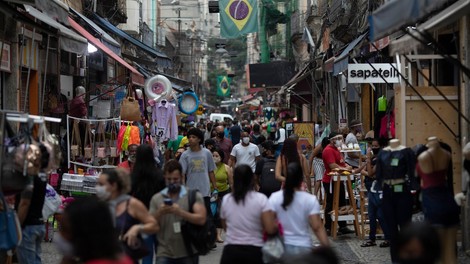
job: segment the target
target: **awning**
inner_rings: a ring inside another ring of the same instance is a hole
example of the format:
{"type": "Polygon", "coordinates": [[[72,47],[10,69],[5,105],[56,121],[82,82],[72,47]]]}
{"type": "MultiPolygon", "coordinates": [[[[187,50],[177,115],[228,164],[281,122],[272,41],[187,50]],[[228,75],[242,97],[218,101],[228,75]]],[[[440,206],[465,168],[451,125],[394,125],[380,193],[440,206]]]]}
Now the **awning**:
{"type": "Polygon", "coordinates": [[[63,24],[67,26],[69,26],[68,17],[68,6],[64,3],[58,0],[35,0],[35,6],[45,14],[54,20],[58,21],[63,24]]]}
{"type": "Polygon", "coordinates": [[[24,5],[26,12],[37,19],[41,21],[58,30],[61,36],[60,43],[61,49],[72,53],[81,54],[87,54],[88,43],[86,39],[80,36],[73,31],[67,28],[54,20],[50,17],[36,9],[28,5],[24,5]]]}
{"type": "Polygon", "coordinates": [[[69,22],[74,29],[76,30],[90,41],[91,43],[104,52],[109,56],[124,66],[131,71],[131,76],[132,82],[133,84],[143,86],[144,84],[144,76],[141,74],[134,68],[126,62],[123,59],[113,52],[105,45],[99,40],[94,37],[82,27],[72,19],[69,16],[69,22]]]}
{"type": "Polygon", "coordinates": [[[153,57],[156,58],[156,63],[161,66],[167,68],[171,67],[171,61],[169,57],[164,53],[149,46],[143,43],[129,35],[120,29],[116,27],[106,20],[97,15],[93,13],[93,20],[99,25],[105,29],[120,37],[125,39],[134,45],[146,52],[153,57]]]}
{"type": "MultiPolygon", "coordinates": [[[[448,7],[417,27],[415,30],[411,29],[410,34],[419,39],[422,38],[419,32],[429,31],[446,26],[460,19],[461,17],[470,13],[470,1],[466,0],[460,0],[448,7]]],[[[390,43],[389,52],[391,55],[395,55],[395,53],[399,53],[403,54],[407,53],[415,48],[420,43],[416,39],[411,36],[407,35],[399,39],[395,40],[390,43]]]]}
{"type": "Polygon", "coordinates": [[[335,76],[347,69],[349,60],[349,53],[365,38],[368,33],[369,32],[366,32],[348,44],[348,45],[342,52],[339,56],[335,58],[335,61],[333,67],[333,75],[335,76]]]}
{"type": "Polygon", "coordinates": [[[310,74],[313,69],[312,67],[311,69],[311,63],[308,63],[305,67],[298,72],[285,84],[284,84],[278,92],[279,94],[283,94],[286,90],[296,85],[297,83],[310,76],[310,74]]]}
{"type": "Polygon", "coordinates": [[[405,26],[411,25],[424,18],[432,12],[437,10],[445,4],[449,2],[449,0],[390,0],[376,10],[368,17],[370,28],[370,40],[374,41],[383,37],[387,36],[405,26]]]}
{"type": "Polygon", "coordinates": [[[92,21],[88,18],[70,7],[70,9],[71,13],[79,17],[89,25],[95,32],[101,36],[101,39],[105,45],[109,48],[115,53],[120,56],[121,54],[121,47],[119,43],[112,37],[92,21]]]}

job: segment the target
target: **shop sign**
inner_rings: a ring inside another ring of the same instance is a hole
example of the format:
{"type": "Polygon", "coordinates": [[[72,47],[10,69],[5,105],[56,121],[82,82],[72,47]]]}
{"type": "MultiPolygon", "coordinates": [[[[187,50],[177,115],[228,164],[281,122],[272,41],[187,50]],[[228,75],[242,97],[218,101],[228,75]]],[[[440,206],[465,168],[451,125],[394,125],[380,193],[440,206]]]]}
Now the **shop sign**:
{"type": "Polygon", "coordinates": [[[346,123],[348,123],[347,119],[341,118],[343,119],[340,119],[339,123],[339,127],[340,129],[345,128],[346,128],[348,124],[346,123]]]}
{"type": "Polygon", "coordinates": [[[11,47],[9,44],[5,43],[2,43],[0,40],[0,47],[3,47],[2,55],[1,59],[0,70],[1,71],[11,72],[11,47]]]}
{"type": "Polygon", "coordinates": [[[375,63],[371,64],[348,64],[348,83],[400,83],[400,76],[397,67],[396,63],[375,63]]]}

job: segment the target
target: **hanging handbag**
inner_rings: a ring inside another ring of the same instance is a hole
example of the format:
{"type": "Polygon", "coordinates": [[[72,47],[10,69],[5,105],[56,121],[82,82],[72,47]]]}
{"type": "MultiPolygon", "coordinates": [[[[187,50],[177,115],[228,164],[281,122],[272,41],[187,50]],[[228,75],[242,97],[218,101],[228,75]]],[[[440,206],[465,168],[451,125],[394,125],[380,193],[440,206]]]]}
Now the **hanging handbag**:
{"type": "Polygon", "coordinates": [[[47,149],[49,153],[49,160],[47,168],[44,171],[49,172],[56,169],[60,167],[60,163],[62,158],[62,154],[58,137],[56,135],[50,134],[45,125],[42,128],[42,135],[41,142],[47,149]]]}
{"type": "Polygon", "coordinates": [[[110,156],[114,158],[114,157],[118,157],[118,154],[116,144],[116,138],[117,130],[116,125],[114,120],[113,119],[111,126],[111,132],[109,145],[110,147],[110,156]]]}
{"type": "Polygon", "coordinates": [[[22,235],[21,226],[15,212],[15,211],[11,209],[9,205],[7,204],[3,194],[0,191],[0,250],[3,251],[11,250],[21,243],[22,235]]]}
{"type": "Polygon", "coordinates": [[[72,159],[75,160],[75,158],[81,156],[81,147],[80,149],[81,143],[81,139],[79,129],[79,122],[78,120],[74,120],[73,123],[71,141],[70,146],[71,144],[70,150],[72,159]]]}
{"type": "Polygon", "coordinates": [[[142,119],[139,105],[138,101],[133,97],[127,97],[123,99],[120,112],[121,120],[128,121],[139,121],[142,119]]]}
{"type": "Polygon", "coordinates": [[[93,135],[91,131],[91,126],[89,122],[87,122],[85,135],[84,154],[84,158],[87,159],[92,159],[93,155],[93,146],[94,144],[93,135]]]}
{"type": "MultiPolygon", "coordinates": [[[[122,226],[121,231],[119,236],[119,240],[121,241],[125,254],[129,256],[132,260],[137,260],[141,259],[149,254],[149,249],[145,243],[140,233],[137,237],[137,242],[135,246],[129,246],[127,242],[123,238],[126,233],[129,230],[124,230],[124,228],[127,224],[127,222],[128,218],[126,217],[122,226]]],[[[126,202],[126,212],[128,211],[129,203],[130,199],[129,198],[126,202]]]]}
{"type": "Polygon", "coordinates": [[[121,148],[123,151],[127,151],[128,149],[129,144],[131,135],[131,127],[132,127],[129,123],[126,127],[123,137],[123,139],[122,143],[121,148]]]}
{"type": "Polygon", "coordinates": [[[266,236],[266,240],[262,248],[262,252],[263,260],[264,263],[277,263],[282,262],[282,260],[285,250],[285,246],[284,242],[282,225],[279,222],[278,225],[279,229],[277,234],[269,236],[265,235],[266,236]]]}
{"type": "Polygon", "coordinates": [[[99,122],[98,124],[97,133],[97,140],[99,145],[97,148],[97,157],[102,159],[106,157],[106,144],[104,124],[103,122],[99,122]]]}

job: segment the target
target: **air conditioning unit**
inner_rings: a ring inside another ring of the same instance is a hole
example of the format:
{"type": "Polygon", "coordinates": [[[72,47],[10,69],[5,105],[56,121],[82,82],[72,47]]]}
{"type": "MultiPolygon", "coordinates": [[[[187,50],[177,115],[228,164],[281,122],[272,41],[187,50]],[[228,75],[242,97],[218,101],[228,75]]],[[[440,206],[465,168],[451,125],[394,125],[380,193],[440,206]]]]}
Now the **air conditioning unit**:
{"type": "Polygon", "coordinates": [[[209,13],[219,13],[219,1],[209,1],[209,13]]]}

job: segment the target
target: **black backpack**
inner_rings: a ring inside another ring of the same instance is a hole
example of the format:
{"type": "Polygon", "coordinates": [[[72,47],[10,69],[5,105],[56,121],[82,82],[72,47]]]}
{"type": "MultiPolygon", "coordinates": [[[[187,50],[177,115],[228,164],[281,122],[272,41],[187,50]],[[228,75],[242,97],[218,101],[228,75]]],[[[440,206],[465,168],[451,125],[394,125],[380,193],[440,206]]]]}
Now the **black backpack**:
{"type": "MultiPolygon", "coordinates": [[[[194,255],[191,245],[198,251],[197,254],[200,255],[206,255],[212,248],[215,243],[216,239],[216,227],[211,217],[207,216],[205,224],[201,226],[200,225],[196,225],[186,221],[182,221],[181,229],[186,248],[190,256],[194,255]]],[[[199,190],[189,190],[188,194],[188,198],[189,212],[193,213],[193,206],[196,200],[196,194],[199,190]]]]}
{"type": "Polygon", "coordinates": [[[280,182],[275,178],[275,174],[276,160],[273,158],[264,158],[264,161],[262,171],[260,177],[260,189],[259,191],[269,197],[272,193],[280,190],[281,186],[281,182],[280,182]]]}

